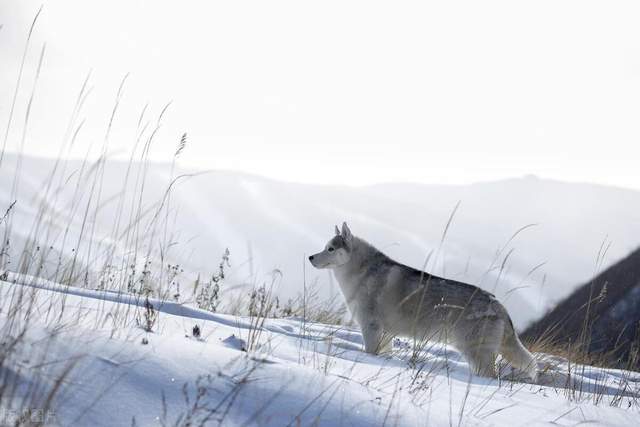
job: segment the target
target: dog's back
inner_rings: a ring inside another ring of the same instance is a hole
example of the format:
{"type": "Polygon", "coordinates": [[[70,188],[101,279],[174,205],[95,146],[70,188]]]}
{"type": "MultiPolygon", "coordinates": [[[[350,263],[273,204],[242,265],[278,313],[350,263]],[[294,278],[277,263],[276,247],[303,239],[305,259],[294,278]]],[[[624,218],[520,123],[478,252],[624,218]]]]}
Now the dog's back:
{"type": "Polygon", "coordinates": [[[389,270],[388,280],[385,284],[385,289],[380,300],[384,307],[384,311],[387,315],[387,327],[402,335],[412,335],[416,334],[427,338],[436,335],[441,335],[450,341],[451,337],[447,330],[464,319],[494,317],[499,318],[499,312],[490,307],[497,301],[493,295],[475,286],[464,283],[446,279],[427,273],[396,262],[389,270]]]}

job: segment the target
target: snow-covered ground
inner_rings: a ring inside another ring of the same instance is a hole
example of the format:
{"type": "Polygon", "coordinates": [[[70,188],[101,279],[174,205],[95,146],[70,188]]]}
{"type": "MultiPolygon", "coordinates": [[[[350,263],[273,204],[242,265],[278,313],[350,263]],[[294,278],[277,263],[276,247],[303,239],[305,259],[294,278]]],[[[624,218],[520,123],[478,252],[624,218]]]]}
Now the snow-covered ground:
{"type": "MultiPolygon", "coordinates": [[[[637,394],[640,390],[640,374],[563,364],[561,360],[543,356],[542,364],[557,363],[542,377],[546,385],[493,380],[470,375],[466,362],[452,348],[437,344],[427,346],[412,363],[412,347],[402,340],[395,343],[393,356],[373,356],[363,353],[358,329],[304,322],[301,318],[266,319],[263,325],[256,319],[210,313],[175,303],[150,300],[158,317],[151,333],[143,330],[135,319],[144,319],[144,302],[128,295],[67,287],[38,279],[9,273],[0,284],[0,325],[4,338],[26,324],[27,333],[6,367],[21,378],[16,397],[35,381],[52,385],[68,365],[73,365],[46,416],[47,424],[67,426],[162,425],[302,426],[313,425],[331,426],[550,425],[637,425],[640,409],[637,394]],[[201,337],[193,337],[194,326],[200,327],[201,337]],[[22,307],[16,314],[10,308],[22,307]]],[[[2,408],[3,424],[18,411],[19,399],[15,399],[12,408],[2,408]]]]}

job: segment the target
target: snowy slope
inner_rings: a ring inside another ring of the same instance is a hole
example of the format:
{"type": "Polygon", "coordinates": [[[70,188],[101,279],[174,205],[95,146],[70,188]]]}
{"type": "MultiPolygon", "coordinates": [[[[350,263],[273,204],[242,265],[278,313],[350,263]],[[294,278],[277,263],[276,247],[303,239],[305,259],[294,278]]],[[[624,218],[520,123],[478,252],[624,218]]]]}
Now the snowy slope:
{"type": "Polygon", "coordinates": [[[136,326],[135,318],[143,303],[125,295],[64,287],[47,281],[11,274],[0,285],[0,326],[6,332],[10,302],[23,301],[21,314],[31,313],[27,335],[12,368],[21,374],[24,385],[37,378],[51,383],[70,361],[74,363],[48,416],[52,426],[172,425],[186,421],[190,413],[192,424],[240,426],[274,426],[297,425],[348,426],[506,425],[510,426],[595,424],[617,426],[636,425],[640,412],[638,398],[640,374],[571,365],[571,377],[566,377],[567,366],[559,363],[545,378],[549,386],[499,381],[471,376],[467,365],[453,349],[440,345],[428,346],[413,365],[409,364],[410,352],[402,342],[397,342],[392,358],[363,354],[359,331],[347,328],[305,323],[302,319],[267,319],[261,329],[252,328],[255,319],[214,314],[171,303],[152,302],[160,312],[158,322],[150,334],[136,326]],[[191,335],[195,324],[203,331],[200,340],[191,335]],[[574,391],[562,389],[565,383],[574,391]]]}
{"type": "MultiPolygon", "coordinates": [[[[319,250],[331,235],[334,224],[347,220],[355,234],[365,238],[397,260],[421,269],[429,253],[433,254],[427,267],[432,273],[475,284],[495,293],[506,305],[520,329],[592,276],[598,267],[597,258],[601,245],[611,243],[601,267],[607,266],[627,255],[640,244],[640,192],[594,185],[561,183],[532,177],[463,186],[392,184],[360,187],[315,185],[287,183],[235,172],[216,171],[180,179],[174,188],[170,199],[171,258],[192,275],[214,271],[225,248],[230,248],[232,268],[226,282],[231,286],[265,281],[272,269],[279,269],[284,275],[278,291],[286,297],[302,292],[303,278],[308,283],[318,280],[325,295],[339,291],[327,272],[313,270],[305,262],[306,256],[319,250]],[[460,204],[442,247],[440,241],[449,217],[459,200],[460,204]],[[532,224],[514,238],[509,240],[518,230],[532,224]]],[[[83,167],[78,160],[59,166],[55,182],[63,184],[54,203],[49,197],[51,230],[42,246],[60,247],[67,224],[71,224],[64,253],[68,256],[76,240],[92,180],[91,166],[83,167]],[[85,193],[74,211],[71,202],[78,178],[85,193]]],[[[94,225],[92,216],[86,228],[94,230],[93,243],[105,246],[111,244],[126,252],[121,240],[113,237],[114,219],[121,197],[125,200],[125,212],[139,194],[134,188],[140,164],[134,162],[127,186],[123,186],[128,166],[126,162],[109,161],[105,167],[105,178],[101,188],[100,209],[94,225]]],[[[28,236],[42,200],[43,189],[50,180],[47,175],[53,167],[53,160],[25,157],[15,209],[14,241],[28,236]]],[[[145,211],[161,199],[171,179],[169,164],[149,164],[142,198],[145,211]]],[[[16,156],[8,156],[0,173],[0,206],[8,206],[16,156]]],[[[90,235],[85,232],[81,249],[86,251],[90,235]]],[[[51,268],[38,274],[52,278],[51,268]]],[[[174,177],[186,172],[176,167],[174,177]]]]}

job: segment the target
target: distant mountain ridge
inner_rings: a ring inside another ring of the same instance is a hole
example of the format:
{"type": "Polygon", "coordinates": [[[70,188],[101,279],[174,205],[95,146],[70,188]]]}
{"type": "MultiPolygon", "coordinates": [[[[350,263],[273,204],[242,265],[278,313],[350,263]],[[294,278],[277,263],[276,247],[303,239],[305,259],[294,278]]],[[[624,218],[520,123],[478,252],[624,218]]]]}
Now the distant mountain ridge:
{"type": "MultiPolygon", "coordinates": [[[[542,316],[552,305],[573,291],[577,283],[584,283],[594,272],[598,250],[604,240],[613,242],[604,266],[625,257],[640,244],[640,192],[596,185],[565,183],[530,177],[467,185],[382,184],[362,187],[289,183],[231,171],[214,171],[179,180],[171,194],[170,209],[172,245],[171,257],[187,271],[192,273],[214,271],[226,247],[232,252],[227,284],[235,286],[267,280],[272,270],[277,269],[283,273],[278,292],[285,297],[302,292],[304,282],[318,281],[323,295],[339,292],[328,272],[313,269],[305,260],[305,255],[317,252],[331,236],[334,224],[348,221],[354,233],[364,238],[396,260],[421,269],[430,253],[428,269],[431,273],[477,285],[497,295],[506,305],[519,329],[542,316]],[[443,232],[457,202],[461,202],[442,245],[443,232]]],[[[127,189],[123,191],[128,162],[110,161],[106,163],[99,211],[89,229],[95,229],[95,242],[121,244],[110,237],[119,197],[124,197],[126,206],[140,195],[131,188],[142,165],[134,160],[127,189]]],[[[25,156],[23,163],[18,200],[14,210],[16,241],[28,234],[42,200],[42,190],[55,161],[25,156]]],[[[70,235],[75,237],[81,225],[69,208],[77,180],[83,169],[80,161],[71,160],[58,168],[63,187],[55,204],[56,216],[50,222],[52,244],[59,243],[72,216],[70,235]]],[[[148,163],[147,179],[142,196],[143,211],[162,198],[171,179],[171,164],[148,163]]],[[[0,170],[0,209],[8,207],[16,160],[16,155],[7,154],[0,170]]],[[[191,171],[176,166],[173,177],[191,171]]]]}

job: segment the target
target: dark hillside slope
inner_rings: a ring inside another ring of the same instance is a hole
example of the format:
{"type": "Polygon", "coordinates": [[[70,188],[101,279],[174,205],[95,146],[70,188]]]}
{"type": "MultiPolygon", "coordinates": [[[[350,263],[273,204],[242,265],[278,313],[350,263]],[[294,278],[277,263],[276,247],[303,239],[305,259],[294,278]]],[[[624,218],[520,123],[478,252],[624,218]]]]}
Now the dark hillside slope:
{"type": "Polygon", "coordinates": [[[578,288],[543,317],[528,327],[523,334],[524,338],[530,341],[545,337],[560,345],[572,344],[583,345],[582,349],[592,354],[608,354],[621,365],[631,364],[636,369],[640,368],[640,361],[638,361],[638,347],[640,340],[640,249],[638,249],[591,280],[578,288]]]}

